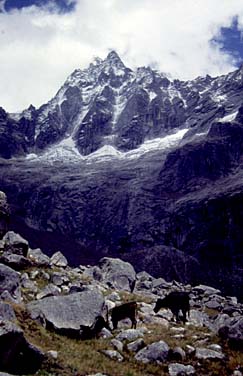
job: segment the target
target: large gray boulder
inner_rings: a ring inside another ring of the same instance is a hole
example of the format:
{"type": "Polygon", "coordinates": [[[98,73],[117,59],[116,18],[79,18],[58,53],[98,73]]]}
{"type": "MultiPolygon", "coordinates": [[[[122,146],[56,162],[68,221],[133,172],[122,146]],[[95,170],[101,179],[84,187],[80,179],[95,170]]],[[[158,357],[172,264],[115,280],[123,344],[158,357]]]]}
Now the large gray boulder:
{"type": "Polygon", "coordinates": [[[243,316],[239,316],[239,317],[231,319],[231,321],[228,321],[227,325],[219,329],[219,335],[224,338],[228,339],[230,347],[231,347],[238,350],[242,350],[243,348],[243,316]]]}
{"type": "Polygon", "coordinates": [[[98,316],[102,315],[104,304],[104,300],[102,294],[96,290],[88,290],[63,296],[53,296],[44,298],[38,301],[32,301],[27,306],[32,318],[38,320],[48,328],[53,329],[57,332],[74,337],[82,337],[82,331],[85,332],[85,328],[93,326],[98,316]]]}
{"type": "Polygon", "coordinates": [[[16,302],[20,302],[21,301],[20,280],[19,274],[15,271],[6,265],[0,264],[0,282],[1,280],[0,287],[0,297],[7,291],[10,295],[16,302]]]}
{"type": "Polygon", "coordinates": [[[26,257],[23,256],[19,254],[12,253],[9,251],[5,251],[0,257],[0,263],[4,264],[8,266],[17,271],[22,270],[29,268],[32,264],[30,260],[26,257]]]}
{"type": "Polygon", "coordinates": [[[25,338],[21,329],[13,323],[6,321],[1,321],[0,328],[0,369],[3,371],[9,372],[14,374],[23,375],[34,373],[39,369],[44,358],[43,353],[37,348],[28,342],[25,338]]]}
{"type": "Polygon", "coordinates": [[[140,329],[128,329],[123,331],[117,335],[116,339],[120,341],[126,341],[130,342],[135,340],[144,336],[144,329],[143,331],[141,327],[140,329]]]}
{"type": "Polygon", "coordinates": [[[224,358],[224,354],[221,352],[213,350],[206,348],[196,348],[196,352],[195,357],[200,360],[210,359],[211,360],[221,360],[224,358]]]}
{"type": "Polygon", "coordinates": [[[12,231],[8,231],[3,238],[4,243],[4,247],[6,251],[16,254],[21,255],[25,257],[27,256],[29,246],[27,240],[26,240],[19,235],[12,231]]]}
{"type": "Polygon", "coordinates": [[[0,321],[12,321],[16,320],[15,312],[14,311],[11,305],[5,302],[1,301],[0,302],[0,321]]]}
{"type": "Polygon", "coordinates": [[[61,267],[65,268],[68,264],[68,262],[65,256],[59,251],[55,253],[54,253],[51,258],[50,261],[50,265],[54,266],[61,267]]]}
{"type": "Polygon", "coordinates": [[[112,258],[104,257],[99,261],[99,265],[102,275],[102,281],[106,283],[111,287],[120,290],[133,291],[135,285],[136,277],[136,273],[133,267],[130,263],[122,261],[118,258],[112,258]]]}
{"type": "Polygon", "coordinates": [[[136,360],[141,362],[144,363],[148,363],[152,362],[160,364],[166,361],[168,357],[169,349],[168,345],[164,341],[160,340],[162,341],[152,343],[143,349],[138,352],[135,357],[136,360]]]}
{"type": "Polygon", "coordinates": [[[4,192],[0,191],[0,239],[4,236],[8,229],[9,222],[10,210],[7,202],[7,198],[4,192]]]}
{"type": "Polygon", "coordinates": [[[169,375],[171,376],[190,375],[188,376],[195,375],[196,373],[195,369],[193,366],[189,365],[185,365],[177,363],[171,363],[168,367],[169,375]]]}
{"type": "Polygon", "coordinates": [[[28,256],[31,260],[36,266],[43,266],[41,267],[49,266],[50,262],[50,258],[41,251],[42,250],[38,248],[36,249],[29,249],[28,256]]]}

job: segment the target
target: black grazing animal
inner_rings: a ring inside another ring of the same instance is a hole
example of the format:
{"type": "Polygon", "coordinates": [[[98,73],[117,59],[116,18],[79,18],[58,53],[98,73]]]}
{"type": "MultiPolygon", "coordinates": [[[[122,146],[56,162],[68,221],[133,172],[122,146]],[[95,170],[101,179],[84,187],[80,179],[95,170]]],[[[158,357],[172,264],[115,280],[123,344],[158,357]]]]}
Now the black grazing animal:
{"type": "Polygon", "coordinates": [[[155,306],[154,311],[156,314],[160,309],[161,308],[168,308],[172,311],[173,315],[173,320],[175,315],[177,321],[179,321],[179,311],[181,310],[183,315],[182,320],[185,324],[186,320],[187,322],[186,317],[187,312],[189,318],[190,311],[189,294],[186,292],[175,291],[170,293],[163,299],[158,299],[155,306]]]}
{"type": "Polygon", "coordinates": [[[125,303],[119,306],[114,307],[111,312],[111,320],[113,325],[113,329],[117,329],[118,322],[123,319],[128,318],[131,320],[132,324],[131,328],[136,328],[137,320],[136,321],[137,311],[137,303],[135,302],[127,302],[129,303],[125,303]]]}
{"type": "Polygon", "coordinates": [[[90,339],[97,338],[99,334],[103,328],[108,328],[106,329],[111,330],[108,323],[103,317],[104,316],[98,316],[96,319],[94,324],[90,327],[84,326],[80,326],[80,333],[81,339],[90,339]]]}

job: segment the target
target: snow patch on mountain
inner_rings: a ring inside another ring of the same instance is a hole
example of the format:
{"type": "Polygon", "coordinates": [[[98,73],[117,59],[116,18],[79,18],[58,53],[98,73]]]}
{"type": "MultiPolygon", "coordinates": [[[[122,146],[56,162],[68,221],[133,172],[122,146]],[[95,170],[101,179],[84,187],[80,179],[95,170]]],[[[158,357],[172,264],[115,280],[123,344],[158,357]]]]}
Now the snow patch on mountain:
{"type": "Polygon", "coordinates": [[[149,152],[159,150],[165,150],[178,145],[180,141],[188,130],[189,129],[181,129],[174,133],[166,136],[146,141],[136,149],[126,152],[121,152],[111,145],[105,145],[96,151],[92,153],[87,156],[82,156],[78,151],[75,145],[75,143],[72,137],[68,137],[57,144],[48,149],[44,154],[40,155],[32,153],[25,158],[30,161],[40,161],[46,163],[62,162],[65,163],[78,163],[82,161],[86,161],[87,163],[94,162],[101,162],[113,159],[133,159],[138,158],[143,155],[149,152]]]}
{"type": "Polygon", "coordinates": [[[124,153],[126,158],[133,159],[133,158],[137,158],[144,154],[148,152],[159,150],[165,150],[178,145],[180,141],[189,129],[182,129],[174,133],[166,136],[145,141],[139,148],[131,150],[131,151],[124,153]]]}
{"type": "Polygon", "coordinates": [[[232,113],[225,116],[219,120],[219,121],[223,123],[226,122],[230,122],[234,121],[237,115],[238,111],[236,111],[232,113]]]}
{"type": "Polygon", "coordinates": [[[149,94],[150,102],[155,98],[157,97],[157,94],[153,91],[149,91],[149,94]]]}

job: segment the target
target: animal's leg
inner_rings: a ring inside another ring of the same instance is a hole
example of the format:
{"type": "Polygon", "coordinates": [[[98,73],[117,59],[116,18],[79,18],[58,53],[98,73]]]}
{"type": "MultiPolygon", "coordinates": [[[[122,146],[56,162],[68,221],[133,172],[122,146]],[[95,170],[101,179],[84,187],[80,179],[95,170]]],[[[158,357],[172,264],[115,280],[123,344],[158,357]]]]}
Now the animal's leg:
{"type": "Polygon", "coordinates": [[[179,316],[179,310],[175,310],[176,321],[179,322],[180,321],[179,316]]]}
{"type": "Polygon", "coordinates": [[[112,322],[113,326],[113,330],[116,330],[117,329],[118,321],[114,320],[112,322]]]}
{"type": "Polygon", "coordinates": [[[187,320],[186,315],[187,310],[186,309],[182,309],[183,317],[184,318],[182,318],[184,325],[187,320]]]}
{"type": "Polygon", "coordinates": [[[132,328],[136,329],[136,325],[137,323],[136,318],[133,318],[132,321],[132,328]]]}

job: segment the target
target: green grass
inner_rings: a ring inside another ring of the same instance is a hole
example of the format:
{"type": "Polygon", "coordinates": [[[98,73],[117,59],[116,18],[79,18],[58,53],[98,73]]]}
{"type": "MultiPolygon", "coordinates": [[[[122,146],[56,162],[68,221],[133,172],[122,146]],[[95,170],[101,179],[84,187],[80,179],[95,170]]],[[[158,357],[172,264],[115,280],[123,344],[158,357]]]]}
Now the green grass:
{"type": "MultiPolygon", "coordinates": [[[[134,354],[125,349],[123,353],[124,361],[120,363],[105,356],[101,351],[110,348],[111,350],[110,340],[101,339],[84,341],[71,339],[46,330],[37,323],[31,320],[23,305],[14,305],[15,310],[19,324],[24,331],[27,339],[33,344],[45,351],[54,350],[58,352],[58,359],[46,358],[41,368],[36,375],[41,376],[82,376],[100,372],[112,376],[159,376],[168,375],[168,362],[163,365],[149,364],[145,365],[138,362],[134,359],[134,354]]],[[[227,343],[223,343],[223,350],[226,355],[226,361],[205,361],[198,364],[198,360],[188,358],[181,363],[194,365],[196,369],[196,374],[202,376],[216,376],[214,375],[227,376],[232,375],[234,369],[238,366],[243,364],[243,354],[239,352],[230,350],[227,346],[227,343]]],[[[196,340],[192,336],[197,335],[198,339],[203,338],[211,333],[205,328],[198,328],[188,325],[184,333],[184,338],[180,339],[174,338],[171,330],[167,329],[161,325],[148,325],[149,332],[144,337],[145,343],[149,344],[160,340],[164,340],[172,348],[179,346],[183,348],[188,344],[196,347],[196,340]]],[[[210,338],[210,343],[219,343],[219,338],[215,336],[210,338]]]]}

